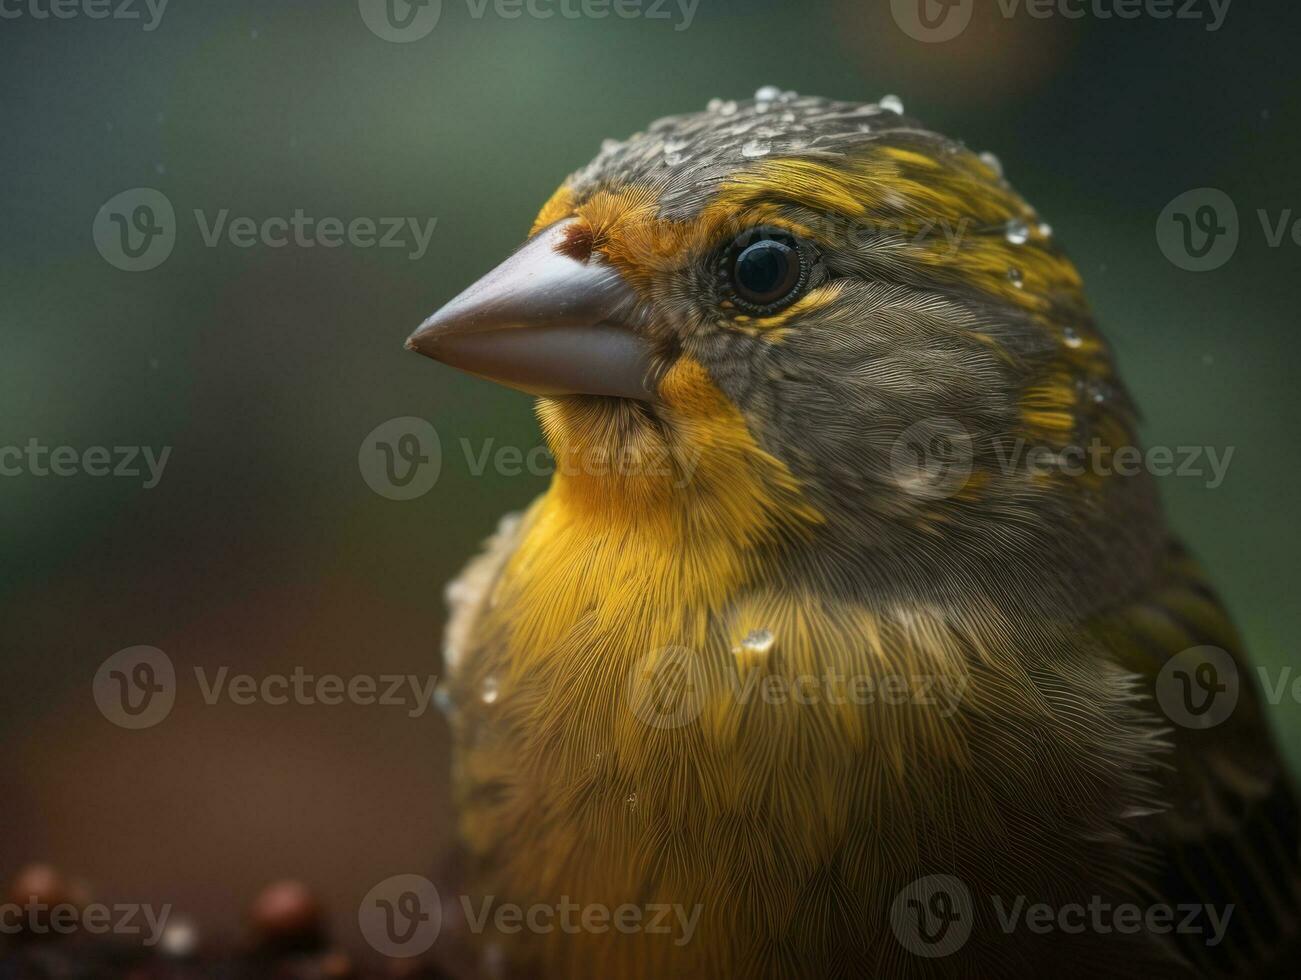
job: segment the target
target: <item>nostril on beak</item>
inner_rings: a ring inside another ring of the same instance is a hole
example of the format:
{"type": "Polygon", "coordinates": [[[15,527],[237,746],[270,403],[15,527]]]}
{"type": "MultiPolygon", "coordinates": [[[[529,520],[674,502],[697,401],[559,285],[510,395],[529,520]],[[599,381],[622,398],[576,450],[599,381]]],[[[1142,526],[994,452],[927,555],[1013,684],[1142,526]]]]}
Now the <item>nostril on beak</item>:
{"type": "Polygon", "coordinates": [[[586,263],[590,259],[594,245],[592,229],[587,221],[580,219],[569,224],[554,246],[556,252],[580,262],[586,263]]]}

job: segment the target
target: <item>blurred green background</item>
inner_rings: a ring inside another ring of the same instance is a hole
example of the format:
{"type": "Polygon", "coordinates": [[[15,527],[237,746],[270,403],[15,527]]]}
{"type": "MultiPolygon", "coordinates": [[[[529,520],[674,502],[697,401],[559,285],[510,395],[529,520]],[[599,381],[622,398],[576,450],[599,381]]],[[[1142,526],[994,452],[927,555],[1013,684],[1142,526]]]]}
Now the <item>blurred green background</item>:
{"type": "MultiPolygon", "coordinates": [[[[662,18],[510,17],[445,0],[435,29],[414,43],[388,43],[366,27],[356,1],[173,0],[152,32],[129,20],[0,19],[0,444],[174,446],[162,482],[150,491],[131,479],[1,477],[0,878],[38,857],[89,877],[106,896],[170,903],[216,932],[236,930],[240,907],[267,878],[294,874],[318,884],[347,934],[358,898],[383,876],[432,867],[449,835],[443,719],[384,707],[207,706],[186,680],[167,722],[135,733],[108,724],[91,699],[92,677],[108,655],[137,643],[162,647],[186,677],[195,665],[252,672],[437,673],[444,587],[504,511],[522,506],[546,485],[543,476],[472,472],[458,441],[530,449],[541,441],[527,399],[405,353],[401,342],[422,318],[514,247],[553,188],[610,137],[624,137],[661,115],[703,108],[710,97],[747,98],[762,84],[861,101],[896,92],[925,124],[993,153],[1079,263],[1100,321],[1145,412],[1147,442],[1235,449],[1223,486],[1180,477],[1162,481],[1172,521],[1210,568],[1261,665],[1294,665],[1301,610],[1297,597],[1296,338],[1301,246],[1269,247],[1255,213],[1301,212],[1296,165],[1301,146],[1300,8],[1234,2],[1217,32],[1194,20],[1003,17],[989,0],[959,40],[927,45],[902,33],[886,2],[701,2],[688,21],[675,0],[662,18]],[[437,218],[428,253],[413,261],[404,249],[205,246],[192,211],[213,215],[437,218]],[[1153,231],[1158,214],[1176,194],[1206,185],[1227,191],[1243,219],[1238,254],[1216,272],[1189,274],[1164,259],[1153,231]],[[371,492],[358,471],[358,449],[371,429],[394,416],[421,416],[437,426],[445,453],[440,480],[426,496],[402,503],[371,492]],[[152,272],[125,273],[102,259],[91,236],[96,212],[116,193],[154,186],[174,203],[180,232],[172,256],[152,272]]],[[[1294,760],[1301,754],[1301,706],[1289,700],[1271,710],[1294,760]]]]}

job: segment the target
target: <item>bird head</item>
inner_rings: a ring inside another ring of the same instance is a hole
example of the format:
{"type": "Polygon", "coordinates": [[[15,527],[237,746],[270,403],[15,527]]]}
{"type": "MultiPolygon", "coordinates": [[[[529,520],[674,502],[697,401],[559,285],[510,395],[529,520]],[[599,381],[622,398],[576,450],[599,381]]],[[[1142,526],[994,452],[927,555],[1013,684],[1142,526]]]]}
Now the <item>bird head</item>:
{"type": "Polygon", "coordinates": [[[1011,189],[996,160],[922,128],[893,99],[867,105],[767,91],[747,103],[715,102],[705,111],[662,119],[624,142],[608,141],[594,161],[568,178],[541,210],[522,248],[424,322],[407,346],[451,365],[539,396],[539,416],[559,466],[554,489],[576,507],[638,519],[668,509],[689,538],[728,535],[744,547],[776,549],[791,560],[784,567],[880,591],[931,591],[954,584],[995,593],[1012,588],[1068,600],[1084,588],[1099,589],[1148,551],[1157,521],[1148,480],[1116,480],[1087,451],[1132,445],[1135,413],[1085,301],[1080,277],[1036,212],[1011,189]]]}

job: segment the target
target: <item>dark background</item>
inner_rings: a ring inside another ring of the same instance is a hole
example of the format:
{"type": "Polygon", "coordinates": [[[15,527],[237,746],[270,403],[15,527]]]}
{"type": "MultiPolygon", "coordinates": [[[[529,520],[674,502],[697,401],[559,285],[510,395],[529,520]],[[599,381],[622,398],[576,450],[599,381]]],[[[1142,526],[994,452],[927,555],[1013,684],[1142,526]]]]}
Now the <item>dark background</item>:
{"type": "MultiPolygon", "coordinates": [[[[542,475],[473,474],[460,447],[539,445],[528,399],[406,354],[401,343],[418,321],[518,244],[548,194],[607,137],[624,137],[662,115],[703,108],[710,97],[747,98],[762,84],[866,102],[896,92],[925,124],[1000,155],[1008,175],[1071,250],[1146,418],[1146,442],[1235,449],[1223,486],[1175,476],[1162,482],[1172,521],[1212,571],[1259,662],[1276,671],[1296,662],[1297,311],[1301,247],[1268,248],[1255,211],[1300,210],[1299,5],[1235,0],[1218,33],[1197,21],[1003,18],[988,0],[959,40],[923,45],[902,33],[884,2],[702,2],[688,28],[671,2],[670,19],[471,17],[465,0],[445,0],[436,30],[414,44],[387,44],[364,26],[356,1],[172,0],[155,32],[118,20],[0,19],[0,444],[174,446],[162,483],[147,491],[134,479],[0,477],[0,880],[36,858],[88,877],[104,899],[173,903],[207,934],[234,933],[244,904],[267,879],[297,875],[317,885],[348,938],[359,898],[383,876],[432,868],[451,833],[443,719],[385,706],[205,705],[191,677],[194,666],[256,673],[437,674],[444,587],[504,511],[522,506],[546,485],[542,475]],[[204,247],[191,211],[242,216],[437,217],[431,249],[417,262],[401,250],[204,247]],[[92,677],[109,654],[140,643],[166,650],[183,678],[174,712],[158,727],[129,732],[107,722],[92,701],[92,677]],[[1176,194],[1207,185],[1228,192],[1242,216],[1242,245],[1223,269],[1195,275],[1167,262],[1153,233],[1158,215],[1176,194]],[[125,273],[100,258],[90,232],[98,209],[121,190],[156,187],[176,205],[180,231],[172,257],[151,272],[125,273]],[[428,418],[443,438],[443,472],[430,493],[405,503],[371,492],[358,470],[358,447],[375,426],[398,415],[428,418]]],[[[1293,760],[1301,753],[1301,706],[1289,699],[1270,710],[1293,760]]]]}

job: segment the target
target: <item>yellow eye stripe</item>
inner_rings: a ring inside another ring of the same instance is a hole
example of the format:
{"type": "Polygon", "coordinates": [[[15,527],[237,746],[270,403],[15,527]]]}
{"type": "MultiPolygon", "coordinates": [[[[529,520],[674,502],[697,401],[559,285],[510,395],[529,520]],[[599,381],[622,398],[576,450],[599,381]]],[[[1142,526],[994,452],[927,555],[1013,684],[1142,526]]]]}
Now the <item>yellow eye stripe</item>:
{"type": "Polygon", "coordinates": [[[785,329],[790,321],[804,317],[819,309],[834,304],[845,291],[839,283],[829,282],[813,288],[789,307],[771,315],[761,317],[739,315],[732,318],[732,323],[745,332],[759,336],[771,343],[780,343],[789,332],[785,329]]]}

